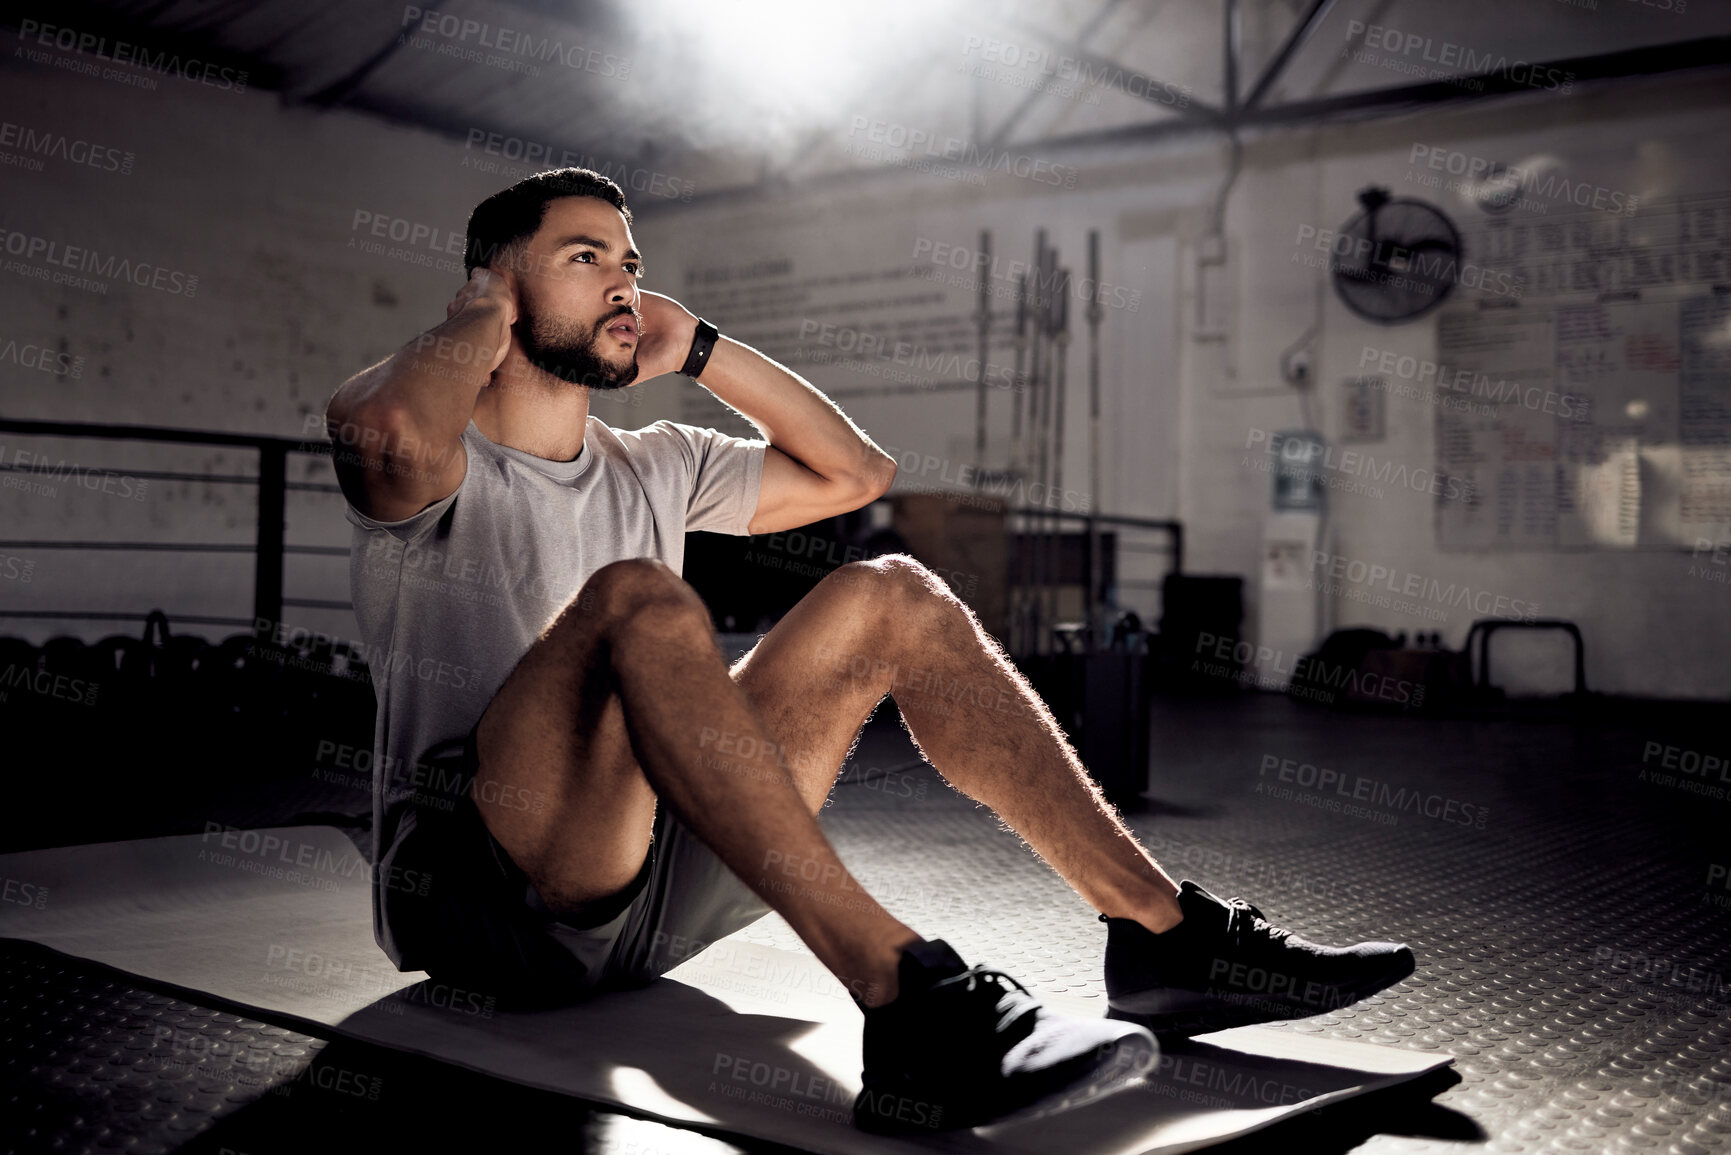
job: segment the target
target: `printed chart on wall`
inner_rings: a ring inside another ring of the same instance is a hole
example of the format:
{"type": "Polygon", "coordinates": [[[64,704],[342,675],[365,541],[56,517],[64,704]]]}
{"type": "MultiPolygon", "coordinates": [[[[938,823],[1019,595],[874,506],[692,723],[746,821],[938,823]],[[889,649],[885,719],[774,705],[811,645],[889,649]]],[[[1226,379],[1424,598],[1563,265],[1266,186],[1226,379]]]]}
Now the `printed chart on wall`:
{"type": "MultiPolygon", "coordinates": [[[[976,278],[932,262],[919,245],[891,226],[874,228],[808,228],[775,237],[777,244],[800,254],[743,261],[694,262],[684,270],[684,283],[677,294],[682,302],[729,334],[808,377],[841,404],[872,418],[882,408],[917,404],[930,409],[926,420],[965,422],[971,413],[977,371],[976,278]]],[[[994,300],[997,324],[985,379],[999,394],[1009,382],[1008,330],[1003,322],[1014,301],[994,300]]],[[[687,393],[681,419],[712,425],[717,407],[705,397],[687,393]]],[[[972,239],[978,230],[957,228],[955,234],[972,239]]],[[[740,421],[736,431],[756,435],[740,421]]]]}
{"type": "Polygon", "coordinates": [[[1436,419],[1438,471],[1462,479],[1471,496],[1437,504],[1437,543],[1444,548],[1528,550],[1686,548],[1731,537],[1731,296],[1706,293],[1681,299],[1546,303],[1447,312],[1438,317],[1438,381],[1445,399],[1436,419]]]}
{"type": "MultiPolygon", "coordinates": [[[[989,244],[974,210],[912,212],[900,208],[887,214],[778,221],[755,232],[735,228],[717,242],[694,237],[676,296],[723,331],[808,378],[890,451],[916,453],[939,465],[936,472],[920,473],[920,483],[966,488],[973,468],[998,469],[1009,458],[1016,416],[1036,395],[1018,387],[1017,316],[1024,278],[1060,314],[1070,355],[1069,405],[1085,401],[1086,306],[1093,292],[1104,310],[1103,341],[1159,327],[1143,310],[1144,284],[1172,276],[1167,266],[1152,266],[1160,246],[1106,246],[1098,287],[1087,279],[1084,230],[1066,233],[1053,269],[1033,268],[1036,227],[990,222],[989,244]],[[979,458],[974,449],[982,383],[985,394],[987,453],[979,458]],[[738,252],[767,254],[738,261],[738,252]],[[982,303],[987,331],[982,351],[982,303]]],[[[680,419],[752,437],[756,431],[696,390],[680,393],[680,419]]],[[[1025,505],[1030,490],[1005,488],[999,494],[1025,505]]],[[[1072,413],[1070,428],[1078,439],[1087,431],[1072,413]]]]}

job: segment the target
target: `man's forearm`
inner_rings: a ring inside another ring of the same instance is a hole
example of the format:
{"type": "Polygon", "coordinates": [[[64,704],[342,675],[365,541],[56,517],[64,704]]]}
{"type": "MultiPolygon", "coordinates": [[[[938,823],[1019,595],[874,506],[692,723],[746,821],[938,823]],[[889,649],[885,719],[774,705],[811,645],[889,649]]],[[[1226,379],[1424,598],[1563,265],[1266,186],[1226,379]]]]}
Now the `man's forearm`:
{"type": "Polygon", "coordinates": [[[819,476],[836,483],[867,488],[880,481],[885,487],[894,473],[894,462],[830,400],[803,378],[747,345],[722,336],[701,373],[700,383],[762,430],[770,444],[819,476]]]}
{"type": "Polygon", "coordinates": [[[502,308],[476,301],[411,341],[382,362],[350,379],[334,396],[328,410],[332,421],[352,421],[366,414],[389,417],[392,425],[406,426],[418,438],[440,444],[458,438],[472,416],[476,401],[510,335],[502,308]]]}

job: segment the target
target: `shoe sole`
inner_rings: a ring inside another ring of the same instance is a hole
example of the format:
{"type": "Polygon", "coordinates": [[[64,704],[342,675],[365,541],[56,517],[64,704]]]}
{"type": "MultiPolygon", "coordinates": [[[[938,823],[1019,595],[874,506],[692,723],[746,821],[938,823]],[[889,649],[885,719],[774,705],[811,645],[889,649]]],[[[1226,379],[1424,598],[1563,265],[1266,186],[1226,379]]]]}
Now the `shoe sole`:
{"type": "Polygon", "coordinates": [[[854,1121],[859,1130],[882,1135],[928,1134],[991,1125],[1026,1122],[1076,1109],[1111,1095],[1151,1071],[1158,1060],[1159,1047],[1152,1035],[1128,1035],[1111,1044],[1107,1057],[1055,1089],[1026,1104],[1006,1110],[969,1116],[937,1126],[903,1125],[860,1111],[860,1103],[891,1093],[924,1107],[943,1103],[942,1097],[903,1090],[863,1088],[854,1105],[854,1121]]]}
{"type": "Polygon", "coordinates": [[[1365,980],[1351,997],[1323,1007],[1252,994],[1212,994],[1206,991],[1158,989],[1110,1000],[1106,1018],[1143,1025],[1158,1037],[1184,1037],[1258,1023],[1295,1020],[1338,1011],[1382,991],[1410,976],[1416,968],[1409,963],[1394,967],[1381,976],[1365,980]]]}
{"type": "Polygon", "coordinates": [[[1109,1058],[1085,1075],[1034,1102],[988,1121],[991,1125],[1026,1122],[1072,1110],[1107,1097],[1122,1089],[1154,1068],[1159,1056],[1158,1042],[1152,1037],[1133,1035],[1118,1040],[1109,1058]]]}

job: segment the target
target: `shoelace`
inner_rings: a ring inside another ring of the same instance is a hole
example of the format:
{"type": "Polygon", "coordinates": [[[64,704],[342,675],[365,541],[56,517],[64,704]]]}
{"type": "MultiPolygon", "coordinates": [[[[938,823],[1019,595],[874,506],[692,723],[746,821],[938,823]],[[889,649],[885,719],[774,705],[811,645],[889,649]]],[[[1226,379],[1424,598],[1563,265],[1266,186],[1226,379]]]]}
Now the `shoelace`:
{"type": "Polygon", "coordinates": [[[939,980],[932,985],[931,990],[963,983],[967,992],[978,991],[987,980],[993,980],[1003,991],[994,1007],[1001,1016],[993,1029],[995,1033],[1002,1033],[1022,1017],[1038,1009],[1038,1003],[1024,985],[1007,973],[978,964],[959,974],[939,980]],[[1018,990],[1023,997],[1018,999],[1014,996],[1018,990]]]}
{"type": "Polygon", "coordinates": [[[1255,945],[1267,949],[1283,943],[1293,933],[1288,929],[1278,927],[1269,922],[1258,908],[1246,900],[1235,897],[1227,901],[1230,909],[1228,933],[1236,947],[1243,948],[1251,946],[1250,939],[1261,939],[1255,945]]]}

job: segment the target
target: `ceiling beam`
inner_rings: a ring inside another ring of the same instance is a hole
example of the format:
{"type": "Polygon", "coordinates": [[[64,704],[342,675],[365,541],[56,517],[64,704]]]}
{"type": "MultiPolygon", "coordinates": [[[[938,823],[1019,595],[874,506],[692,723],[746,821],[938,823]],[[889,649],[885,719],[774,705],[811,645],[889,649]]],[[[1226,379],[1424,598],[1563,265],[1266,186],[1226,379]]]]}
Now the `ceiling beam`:
{"type": "MultiPolygon", "coordinates": [[[[1008,115],[1003,123],[990,136],[983,139],[982,143],[988,147],[996,148],[1004,142],[1014,127],[1043,94],[1038,89],[1031,89],[1008,115]]],[[[1075,42],[1078,46],[1085,44],[1112,13],[1123,4],[1123,0],[1105,0],[1104,4],[1077,34],[1075,42]]]]}
{"type": "MultiPolygon", "coordinates": [[[[1091,51],[1079,40],[1068,40],[1026,23],[1017,22],[1017,26],[1074,55],[1078,62],[1103,72],[1119,72],[1142,76],[1150,82],[1147,88],[1152,89],[1156,86],[1170,94],[1180,90],[1162,81],[1121,65],[1116,61],[1091,51]]],[[[1213,122],[1221,116],[1221,109],[1192,98],[1185,107],[1173,110],[1179,119],[1213,122]]],[[[1040,94],[1032,91],[1009,120],[986,143],[994,148],[1003,143],[1014,123],[1040,94]]],[[[1141,94],[1129,93],[1127,89],[1120,89],[1128,94],[1164,107],[1166,103],[1149,91],[1141,94]]],[[[1096,18],[1101,21],[1117,4],[1110,3],[1096,18]]],[[[1082,35],[1083,40],[1094,31],[1092,22],[1082,35]]]]}
{"type": "MultiPolygon", "coordinates": [[[[394,54],[407,37],[400,29],[393,32],[389,40],[348,73],[302,98],[303,103],[325,108],[331,108],[341,103],[394,54]]],[[[438,10],[445,0],[425,0],[424,12],[430,14],[438,10]]]]}
{"type": "Polygon", "coordinates": [[[1297,23],[1278,51],[1266,66],[1242,104],[1245,110],[1257,108],[1298,50],[1306,43],[1325,18],[1335,0],[1312,0],[1309,10],[1297,23]]]}
{"type": "MultiPolygon", "coordinates": [[[[1427,107],[1465,103],[1536,90],[1498,74],[1482,74],[1476,77],[1343,94],[1239,111],[1237,125],[1271,127],[1398,115],[1427,107]],[[1483,81],[1483,87],[1476,91],[1462,86],[1471,81],[1483,81]]],[[[1731,66],[1731,36],[1717,36],[1602,54],[1562,59],[1534,67],[1575,73],[1576,81],[1614,81],[1688,70],[1731,66]]],[[[1169,118],[1139,125],[1047,138],[1018,145],[1025,149],[1056,150],[1112,144],[1142,143],[1223,129],[1221,121],[1169,118]]],[[[822,174],[794,186],[801,189],[856,185],[863,179],[900,173],[894,168],[863,168],[822,174]]],[[[680,206],[756,198],[767,190],[757,186],[737,186],[698,194],[680,206]]]]}
{"type": "MultiPolygon", "coordinates": [[[[1227,122],[1199,122],[1172,119],[1046,138],[1021,144],[1022,148],[1047,150],[1146,141],[1223,128],[1278,126],[1320,122],[1362,115],[1376,116],[1397,115],[1430,106],[1472,102],[1501,96],[1544,91],[1496,72],[1403,86],[1369,90],[1239,110],[1239,115],[1227,122]]],[[[1631,79],[1699,68],[1721,68],[1731,65],[1731,36],[1714,36],[1614,52],[1562,59],[1529,66],[1533,71],[1573,72],[1575,82],[1631,79]]]]}

